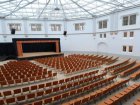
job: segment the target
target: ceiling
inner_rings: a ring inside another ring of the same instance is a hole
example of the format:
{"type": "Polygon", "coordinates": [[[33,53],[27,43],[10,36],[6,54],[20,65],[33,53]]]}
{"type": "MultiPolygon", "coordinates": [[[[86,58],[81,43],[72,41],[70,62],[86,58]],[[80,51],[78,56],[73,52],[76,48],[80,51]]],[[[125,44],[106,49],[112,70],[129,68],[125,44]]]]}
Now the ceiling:
{"type": "Polygon", "coordinates": [[[90,18],[108,14],[117,11],[127,9],[127,8],[140,6],[140,0],[0,0],[0,18],[25,19],[31,18],[32,19],[43,19],[56,20],[73,19],[90,18]]]}

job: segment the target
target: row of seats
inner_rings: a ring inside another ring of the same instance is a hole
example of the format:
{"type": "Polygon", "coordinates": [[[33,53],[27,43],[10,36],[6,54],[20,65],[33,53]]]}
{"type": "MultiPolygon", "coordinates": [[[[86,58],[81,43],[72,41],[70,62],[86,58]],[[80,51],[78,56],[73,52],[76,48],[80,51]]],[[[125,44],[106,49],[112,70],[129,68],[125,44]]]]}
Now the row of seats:
{"type": "Polygon", "coordinates": [[[51,79],[56,77],[57,75],[57,73],[51,73],[46,76],[42,75],[39,75],[35,77],[26,78],[20,79],[10,80],[4,81],[0,81],[0,87],[6,87],[15,86],[19,85],[28,84],[40,81],[45,80],[51,79]]]}
{"type": "MultiPolygon", "coordinates": [[[[21,80],[22,79],[17,79],[13,81],[13,80],[6,81],[0,82],[2,87],[7,87],[13,85],[11,84],[15,85],[18,85],[28,83],[36,82],[37,80],[37,82],[42,79],[39,77],[33,78],[35,77],[30,77],[32,78],[26,78],[23,83],[21,80]],[[11,81],[10,83],[6,83],[10,81],[11,81]],[[28,81],[28,79],[29,79],[29,80],[28,81]],[[25,80],[26,80],[26,81],[25,82],[25,80]]],[[[81,74],[76,76],[70,77],[73,79],[67,78],[66,80],[70,79],[71,80],[78,77],[79,78],[90,76],[94,75],[94,74],[98,73],[98,70],[94,70],[96,71],[90,71],[92,72],[81,74]]],[[[57,73],[52,73],[52,71],[48,71],[49,77],[50,78],[58,76],[57,75],[57,73]]],[[[44,79],[44,78],[43,77],[43,79],[44,79]]],[[[48,79],[48,78],[47,77],[47,79],[48,79]]],[[[61,81],[61,80],[60,79],[60,81],[61,81]]],[[[63,81],[63,80],[62,79],[62,81],[63,81]]]]}
{"type": "Polygon", "coordinates": [[[124,71],[130,68],[131,67],[133,67],[136,63],[136,61],[133,61],[131,62],[126,65],[116,69],[109,71],[111,74],[116,74],[124,71]]]}
{"type": "Polygon", "coordinates": [[[139,63],[134,66],[118,74],[122,77],[124,77],[129,75],[135,72],[140,69],[140,63],[139,63]]]}
{"type": "MultiPolygon", "coordinates": [[[[5,95],[3,99],[0,100],[3,100],[2,104],[0,104],[1,105],[14,104],[19,103],[17,104],[22,103],[23,105],[23,102],[28,102],[32,100],[36,101],[34,100],[41,98],[45,96],[45,97],[50,95],[58,93],[61,93],[59,94],[60,95],[64,94],[64,90],[65,91],[67,91],[65,92],[70,94],[68,95],[72,95],[73,92],[72,93],[71,90],[69,89],[73,89],[73,90],[72,91],[74,91],[75,90],[75,92],[79,89],[83,89],[83,92],[88,89],[87,88],[91,87],[89,88],[93,88],[97,87],[95,88],[102,86],[102,85],[110,82],[113,81],[114,78],[116,78],[115,76],[104,80],[97,80],[97,76],[96,78],[91,78],[91,80],[89,79],[85,81],[83,81],[83,80],[70,83],[66,84],[62,86],[54,87],[50,87],[50,88],[39,91],[40,90],[36,91],[36,89],[36,87],[31,88],[34,90],[35,88],[35,91],[33,92],[32,92],[25,94],[20,93],[20,95],[11,94],[11,91],[9,95],[9,91],[3,92],[4,96],[5,95]],[[90,81],[94,82],[92,81],[95,79],[98,81],[94,83],[91,83],[89,86],[87,83],[90,81]],[[84,84],[85,84],[86,82],[86,85],[78,88],[79,85],[84,84]],[[8,96],[11,95],[11,97],[10,98],[6,96],[8,96]],[[74,90],[73,88],[77,88],[75,89],[74,90]],[[63,93],[62,93],[59,92],[63,92],[63,93]]],[[[101,76],[99,77],[104,78],[102,77],[106,74],[104,73],[99,75],[101,76]]],[[[26,90],[24,91],[24,90],[21,90],[25,92],[26,91],[30,91],[29,90],[24,88],[26,90]]],[[[57,101],[57,98],[57,97],[53,99],[56,99],[55,101],[57,101]]],[[[18,93],[19,93],[19,91],[15,91],[18,93]]]]}
{"type": "Polygon", "coordinates": [[[119,88],[125,85],[129,80],[128,78],[128,80],[124,80],[117,82],[115,82],[115,83],[105,87],[101,88],[98,90],[94,92],[90,92],[90,93],[85,95],[72,100],[68,101],[67,102],[62,104],[63,105],[79,105],[87,103],[87,102],[99,99],[100,97],[112,92],[114,89],[119,88]]]}
{"type": "Polygon", "coordinates": [[[1,66],[0,67],[0,87],[11,86],[15,85],[19,85],[35,82],[39,82],[37,81],[43,80],[50,79],[57,76],[57,73],[53,73],[52,71],[48,71],[47,69],[42,69],[44,68],[40,67],[39,66],[28,61],[12,61],[8,62],[8,63],[1,66]]]}
{"type": "MultiPolygon", "coordinates": [[[[64,92],[60,94],[55,95],[48,98],[46,98],[42,100],[39,100],[42,102],[40,103],[49,104],[56,102],[60,102],[58,101],[69,98],[74,96],[77,95],[84,93],[88,91],[97,89],[109,84],[117,77],[115,76],[111,77],[109,77],[109,78],[98,81],[85,86],[83,86],[79,88],[73,89],[69,91],[64,92]]],[[[34,103],[36,103],[35,101],[34,103]]]]}
{"type": "Polygon", "coordinates": [[[133,80],[140,78],[140,69],[138,69],[138,71],[130,75],[130,78],[133,80]]]}
{"type": "Polygon", "coordinates": [[[101,65],[106,63],[110,61],[112,61],[112,57],[104,56],[106,57],[102,56],[86,55],[74,54],[73,55],[69,55],[64,57],[58,57],[46,58],[36,59],[37,62],[50,66],[50,67],[58,69],[66,74],[68,74],[79,71],[88,69],[100,67],[101,65]]]}
{"type": "Polygon", "coordinates": [[[109,98],[108,98],[104,101],[101,103],[98,104],[100,105],[116,105],[120,104],[122,100],[129,99],[127,98],[134,94],[134,92],[140,88],[140,84],[136,83],[138,84],[135,84],[126,88],[122,91],[114,95],[109,98]]]}
{"type": "Polygon", "coordinates": [[[93,62],[93,60],[97,62],[102,62],[102,64],[110,63],[116,59],[117,58],[113,59],[113,56],[111,57],[100,55],[87,55],[81,54],[83,55],[79,54],[73,54],[71,55],[67,55],[71,57],[76,57],[77,59],[77,57],[83,60],[92,60],[93,62]]]}
{"type": "Polygon", "coordinates": [[[82,60],[78,58],[70,57],[53,57],[51,58],[46,58],[36,59],[37,62],[44,64],[53,68],[55,68],[62,72],[66,74],[68,74],[79,71],[87,69],[96,68],[94,67],[98,67],[102,64],[98,63],[92,61],[82,60]]]}
{"type": "Polygon", "coordinates": [[[130,59],[128,59],[120,63],[110,66],[105,68],[104,71],[110,71],[121,67],[129,63],[130,59]]]}
{"type": "MultiPolygon", "coordinates": [[[[0,98],[3,98],[4,99],[8,97],[15,97],[21,95],[28,94],[40,91],[49,92],[47,91],[54,92],[59,92],[59,90],[62,90],[66,88],[67,89],[74,87],[79,86],[84,83],[88,83],[93,82],[93,81],[102,79],[106,74],[107,73],[105,73],[95,76],[87,78],[86,78],[79,80],[70,82],[66,81],[65,81],[66,83],[65,84],[61,84],[62,81],[60,81],[60,83],[57,81],[49,82],[44,84],[29,86],[25,87],[12,90],[4,91],[1,93],[0,91],[0,98]]],[[[67,80],[66,78],[65,80],[67,80]]]]}
{"type": "Polygon", "coordinates": [[[107,62],[106,65],[110,65],[118,61],[119,57],[117,57],[107,62]]]}

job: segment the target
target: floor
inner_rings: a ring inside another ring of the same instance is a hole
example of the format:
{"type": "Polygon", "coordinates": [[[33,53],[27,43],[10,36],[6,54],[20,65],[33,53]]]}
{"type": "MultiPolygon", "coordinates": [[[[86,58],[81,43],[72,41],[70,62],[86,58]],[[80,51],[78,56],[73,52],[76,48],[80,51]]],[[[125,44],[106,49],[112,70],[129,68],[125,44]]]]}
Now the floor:
{"type": "MultiPolygon", "coordinates": [[[[57,79],[58,80],[64,78],[70,77],[75,75],[84,73],[94,70],[99,70],[99,73],[101,73],[104,68],[108,66],[104,65],[102,67],[88,70],[73,74],[74,75],[64,75],[63,73],[59,72],[58,71],[58,70],[48,67],[45,65],[39,63],[35,61],[30,61],[42,67],[47,68],[55,72],[57,71],[58,72],[57,79]]],[[[128,100],[121,105],[132,105],[132,104],[134,101],[135,100],[138,98],[140,98],[140,91],[136,94],[134,94],[136,95],[132,97],[128,100]]],[[[0,89],[0,91],[9,90],[21,87],[28,86],[26,85],[23,86],[13,87],[10,88],[0,89]]],[[[121,58],[123,57],[119,58],[119,60],[115,63],[111,65],[117,64],[129,58],[121,58]]],[[[140,83],[140,79],[139,79],[135,81],[130,81],[128,85],[128,86],[133,84],[136,83],[140,83]]],[[[91,103],[88,103],[88,105],[98,105],[98,103],[103,101],[105,98],[102,99],[95,104],[91,103]]],[[[107,97],[109,97],[122,90],[124,89],[122,89],[120,90],[115,92],[109,96],[107,97]]],[[[7,62],[9,61],[3,61],[5,62],[0,62],[0,65],[2,65],[6,63],[7,62]]],[[[122,80],[120,79],[125,79],[127,78],[123,78],[117,77],[117,81],[122,80]]],[[[107,74],[107,77],[112,76],[109,74],[107,74]]],[[[43,82],[39,82],[39,83],[43,83],[47,81],[41,81],[43,82]]],[[[36,84],[38,83],[34,83],[30,85],[36,84]]],[[[111,66],[110,64],[109,66],[111,66]]],[[[54,80],[55,82],[55,79],[54,80]]]]}

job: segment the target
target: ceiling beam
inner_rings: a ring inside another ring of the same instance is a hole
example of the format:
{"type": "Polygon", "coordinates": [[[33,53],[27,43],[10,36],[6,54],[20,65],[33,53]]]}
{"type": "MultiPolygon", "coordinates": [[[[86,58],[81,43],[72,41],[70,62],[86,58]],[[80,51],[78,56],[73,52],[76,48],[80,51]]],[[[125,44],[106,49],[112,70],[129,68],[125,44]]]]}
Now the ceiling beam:
{"type": "Polygon", "coordinates": [[[76,5],[82,9],[93,17],[96,17],[96,15],[94,15],[87,10],[81,6],[76,2],[72,0],[69,1],[71,1],[76,5]]]}
{"type": "Polygon", "coordinates": [[[38,0],[34,0],[32,1],[27,4],[23,6],[18,8],[18,9],[12,11],[8,14],[3,17],[6,17],[16,12],[17,11],[18,11],[23,8],[31,4],[36,1],[38,0]]]}
{"type": "Polygon", "coordinates": [[[17,9],[23,0],[21,0],[16,6],[14,9],[14,10],[11,10],[10,16],[11,15],[14,13],[12,12],[15,11],[17,9]]]}
{"type": "Polygon", "coordinates": [[[8,2],[15,1],[17,0],[6,0],[8,1],[4,1],[0,2],[0,4],[7,3],[8,2]]]}
{"type": "Polygon", "coordinates": [[[61,7],[62,7],[64,17],[66,20],[66,14],[63,7],[61,0],[59,0],[60,2],[61,7]]]}
{"type": "Polygon", "coordinates": [[[96,1],[108,4],[114,5],[115,6],[126,7],[124,6],[123,5],[123,4],[119,2],[118,3],[120,4],[112,3],[114,2],[109,2],[102,0],[96,0],[96,1]]]}
{"type": "Polygon", "coordinates": [[[48,1],[47,3],[47,0],[46,1],[46,2],[45,6],[42,10],[38,16],[39,19],[40,17],[49,3],[51,1],[49,0],[48,1]]]}

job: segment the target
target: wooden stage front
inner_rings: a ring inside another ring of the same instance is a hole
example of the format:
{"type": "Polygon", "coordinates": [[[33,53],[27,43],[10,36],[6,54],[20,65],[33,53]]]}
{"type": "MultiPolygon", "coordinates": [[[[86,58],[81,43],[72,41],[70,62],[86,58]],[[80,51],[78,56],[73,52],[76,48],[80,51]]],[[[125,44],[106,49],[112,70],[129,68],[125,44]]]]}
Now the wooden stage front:
{"type": "Polygon", "coordinates": [[[18,56],[19,61],[20,60],[23,60],[28,59],[29,60],[37,58],[49,57],[58,56],[64,56],[64,53],[50,52],[31,52],[29,53],[23,53],[23,56],[18,56]]]}

